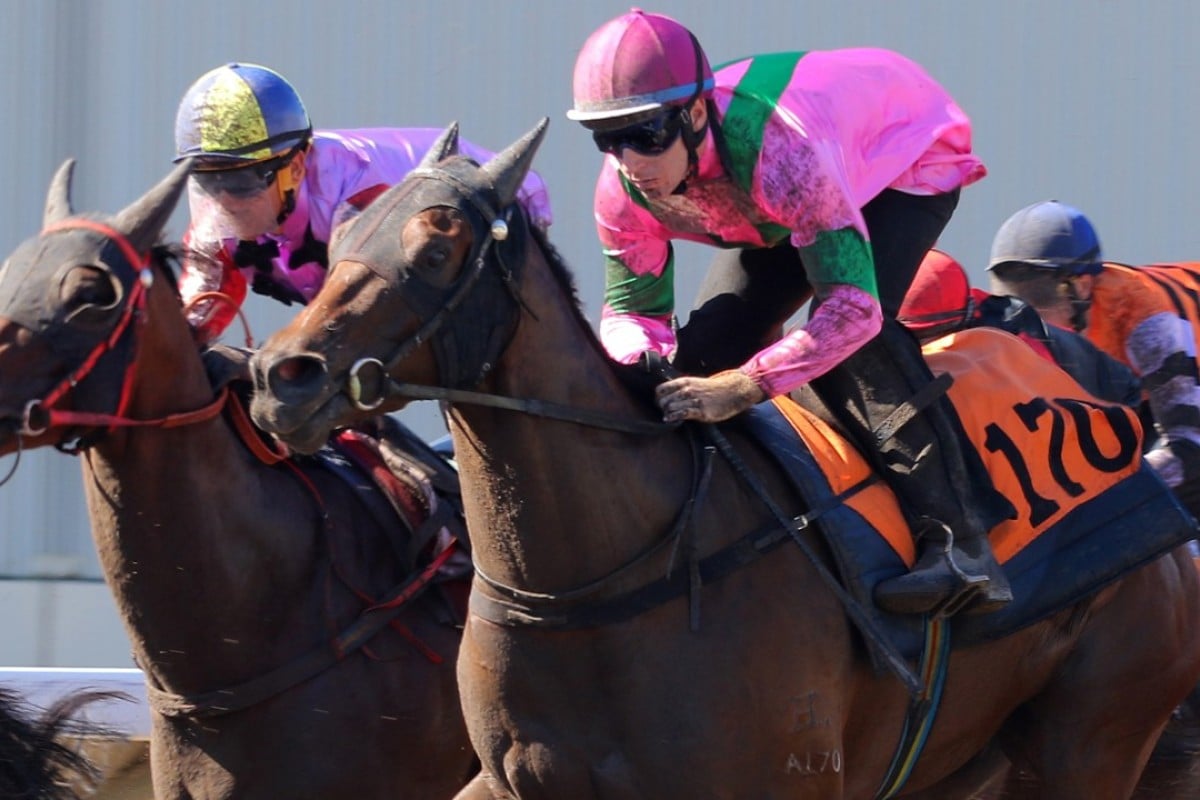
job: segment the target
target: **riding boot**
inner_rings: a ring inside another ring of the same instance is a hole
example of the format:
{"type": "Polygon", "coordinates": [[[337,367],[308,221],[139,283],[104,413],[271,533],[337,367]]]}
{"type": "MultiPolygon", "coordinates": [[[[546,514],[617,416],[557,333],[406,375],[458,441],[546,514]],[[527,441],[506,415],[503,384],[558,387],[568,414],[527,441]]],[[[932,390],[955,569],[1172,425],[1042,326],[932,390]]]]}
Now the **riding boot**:
{"type": "Polygon", "coordinates": [[[918,558],[912,569],[907,573],[884,581],[877,585],[874,594],[876,604],[885,611],[901,614],[929,614],[935,616],[950,616],[961,610],[968,614],[985,613],[1000,609],[1012,600],[1011,588],[1002,568],[995,559],[985,536],[956,537],[948,527],[935,520],[926,520],[923,529],[917,532],[918,558]]]}
{"type": "Polygon", "coordinates": [[[885,611],[907,614],[951,614],[964,609],[972,613],[992,612],[1012,599],[1011,589],[990,548],[986,534],[997,523],[1016,514],[1011,504],[995,489],[979,455],[971,445],[951,403],[934,380],[912,335],[888,318],[881,333],[837,367],[811,384],[816,392],[894,491],[916,538],[917,560],[910,573],[883,581],[874,590],[875,603],[885,611]]]}

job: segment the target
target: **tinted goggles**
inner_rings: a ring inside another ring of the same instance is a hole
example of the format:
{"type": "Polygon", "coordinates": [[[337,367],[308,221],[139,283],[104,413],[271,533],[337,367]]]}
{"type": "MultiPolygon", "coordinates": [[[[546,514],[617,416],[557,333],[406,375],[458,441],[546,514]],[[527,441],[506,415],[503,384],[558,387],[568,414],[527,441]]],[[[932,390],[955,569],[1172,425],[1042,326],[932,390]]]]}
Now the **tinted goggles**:
{"type": "Polygon", "coordinates": [[[593,138],[598,149],[602,152],[620,156],[622,150],[629,148],[640,154],[650,156],[659,155],[672,146],[682,130],[682,109],[674,108],[647,120],[619,129],[604,131],[593,131],[593,138]]]}
{"type": "Polygon", "coordinates": [[[206,170],[193,170],[192,177],[200,188],[206,193],[215,197],[222,192],[238,198],[246,198],[256,196],[273,184],[280,169],[288,164],[292,152],[282,157],[234,169],[206,170]]]}

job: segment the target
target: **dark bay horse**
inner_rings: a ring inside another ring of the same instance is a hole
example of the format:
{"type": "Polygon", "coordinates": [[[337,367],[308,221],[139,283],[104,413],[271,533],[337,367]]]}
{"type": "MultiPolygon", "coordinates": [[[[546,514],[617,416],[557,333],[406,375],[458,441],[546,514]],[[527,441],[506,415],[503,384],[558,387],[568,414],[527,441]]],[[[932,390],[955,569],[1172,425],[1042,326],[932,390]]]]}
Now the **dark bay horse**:
{"type": "Polygon", "coordinates": [[[372,513],[352,484],[309,462],[269,459],[235,431],[236,405],[214,389],[185,318],[166,249],[155,244],[188,178],[184,165],[114,217],[75,215],[69,206],[71,162],[65,163],[50,186],[43,231],[13,252],[0,272],[0,455],[45,445],[80,453],[94,541],[153,705],[151,759],[156,798],[447,798],[464,785],[477,769],[460,710],[454,667],[462,631],[436,618],[427,576],[402,569],[386,530],[402,523],[372,513]]]}
{"type": "MultiPolygon", "coordinates": [[[[459,798],[875,798],[896,750],[910,697],[902,682],[873,670],[843,606],[800,547],[785,548],[702,586],[689,604],[686,594],[605,619],[604,613],[669,572],[689,569],[688,551],[706,556],[778,520],[726,458],[706,460],[691,429],[669,431],[604,353],[576,299],[570,277],[544,236],[527,225],[513,199],[544,133],[544,122],[483,166],[455,156],[455,125],[422,164],[351,223],[331,253],[331,274],[319,296],[255,355],[254,419],[300,450],[313,449],[337,426],[417,397],[447,400],[477,572],[458,668],[464,715],[484,770],[459,798]]],[[[1178,549],[1131,573],[1094,596],[1001,639],[953,651],[937,721],[905,789],[932,798],[966,797],[1004,761],[995,746],[1037,769],[1047,799],[1129,798],[1152,746],[1174,707],[1200,677],[1200,590],[1191,560],[1178,549]]],[[[731,426],[727,440],[790,520],[806,509],[775,463],[731,426]]]]}

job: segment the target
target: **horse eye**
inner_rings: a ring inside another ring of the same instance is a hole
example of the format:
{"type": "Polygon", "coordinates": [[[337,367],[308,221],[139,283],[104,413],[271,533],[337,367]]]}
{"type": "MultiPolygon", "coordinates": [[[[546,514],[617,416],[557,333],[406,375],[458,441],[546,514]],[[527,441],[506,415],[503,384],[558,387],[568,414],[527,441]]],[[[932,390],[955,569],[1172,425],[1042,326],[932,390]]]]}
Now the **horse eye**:
{"type": "Polygon", "coordinates": [[[60,298],[64,305],[71,309],[75,309],[87,306],[110,307],[117,301],[116,291],[106,271],[101,268],[90,265],[80,265],[68,269],[60,285],[60,298]]]}

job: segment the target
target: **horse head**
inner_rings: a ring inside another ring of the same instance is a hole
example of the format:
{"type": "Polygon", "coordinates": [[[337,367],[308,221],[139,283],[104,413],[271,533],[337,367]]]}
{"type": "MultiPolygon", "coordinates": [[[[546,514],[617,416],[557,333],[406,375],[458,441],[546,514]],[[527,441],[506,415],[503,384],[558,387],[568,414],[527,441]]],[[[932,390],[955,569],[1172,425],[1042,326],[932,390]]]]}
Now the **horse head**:
{"type": "Polygon", "coordinates": [[[330,428],[401,406],[407,401],[384,394],[388,377],[452,388],[469,388],[483,382],[514,331],[520,314],[519,269],[525,235],[510,235],[510,228],[529,224],[515,198],[549,123],[546,119],[483,166],[457,154],[458,128],[451,124],[415,169],[336,233],[331,248],[329,277],[307,310],[267,341],[253,361],[256,389],[252,409],[255,420],[299,450],[313,450],[324,442],[330,428]]]}
{"type": "Polygon", "coordinates": [[[48,191],[42,232],[21,244],[0,268],[0,444],[0,453],[22,446],[61,445],[75,428],[51,423],[56,412],[85,405],[122,414],[128,401],[128,371],[137,350],[138,321],[157,275],[151,253],[185,186],[190,167],[183,163],[146,194],[112,217],[82,216],[73,213],[70,196],[74,160],[67,160],[58,170],[48,191]]]}

